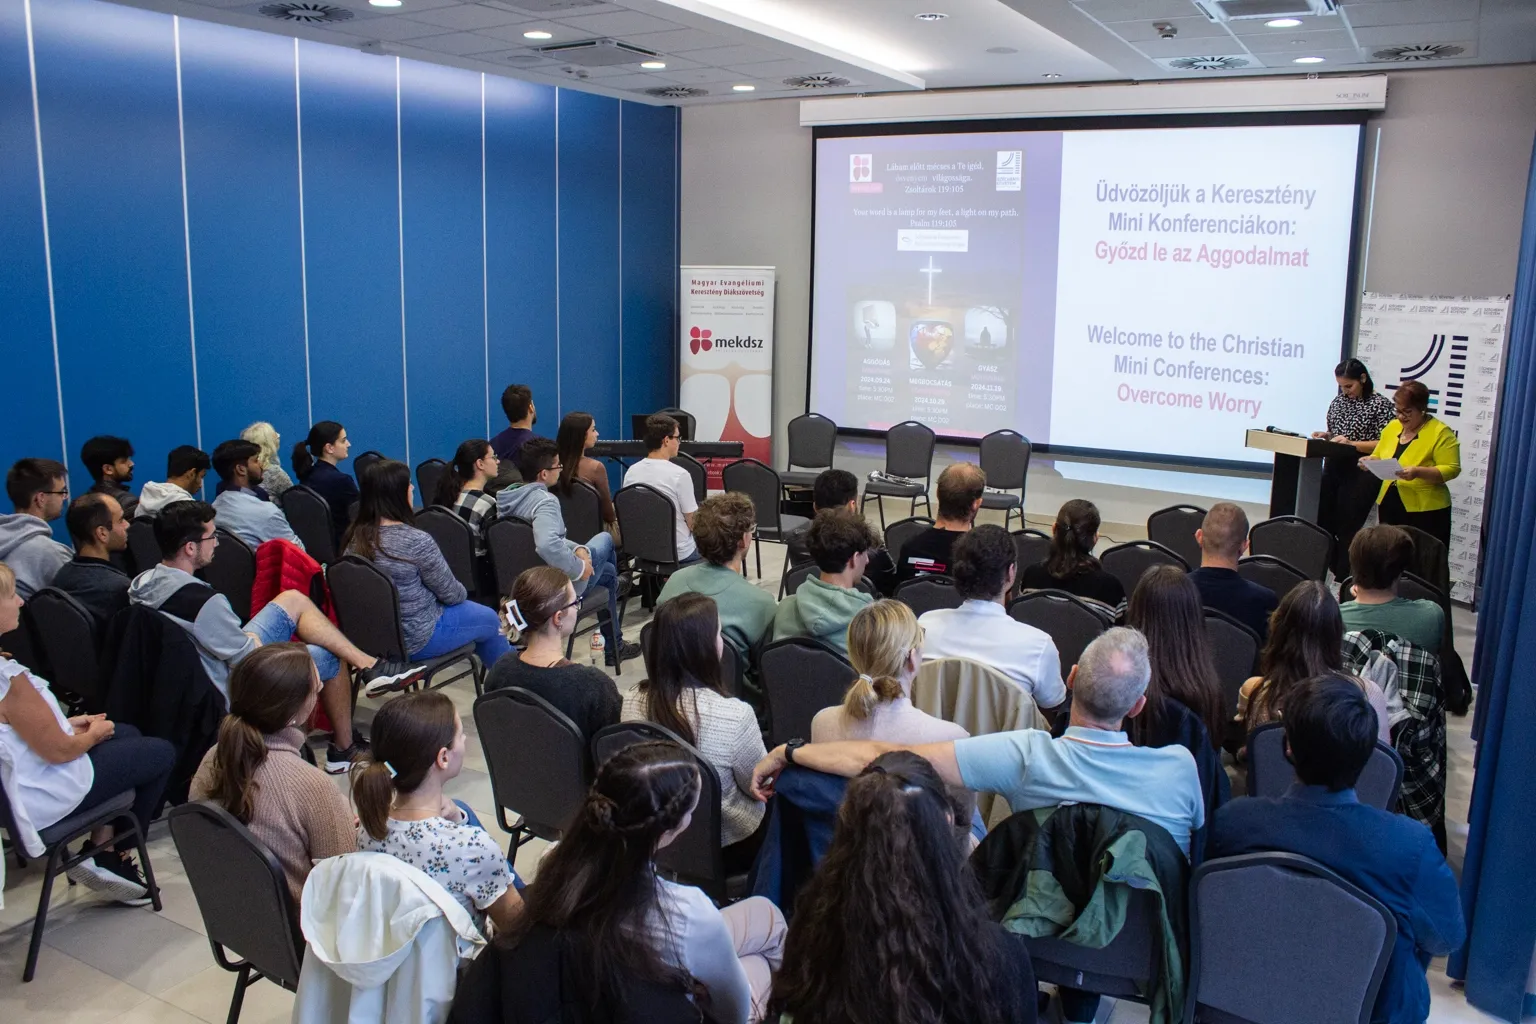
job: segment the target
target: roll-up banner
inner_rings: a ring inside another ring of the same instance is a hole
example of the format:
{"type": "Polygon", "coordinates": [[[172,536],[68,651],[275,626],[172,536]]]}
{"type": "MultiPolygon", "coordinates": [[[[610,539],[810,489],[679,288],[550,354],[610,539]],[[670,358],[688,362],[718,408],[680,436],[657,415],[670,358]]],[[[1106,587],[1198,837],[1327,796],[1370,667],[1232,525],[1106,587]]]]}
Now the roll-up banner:
{"type": "MultiPolygon", "coordinates": [[[[679,406],[696,417],[695,440],[743,441],[744,456],[771,465],[773,330],[775,267],[682,266],[681,271],[681,313],[679,406]]],[[[722,459],[708,463],[710,488],[721,488],[722,459]]]]}

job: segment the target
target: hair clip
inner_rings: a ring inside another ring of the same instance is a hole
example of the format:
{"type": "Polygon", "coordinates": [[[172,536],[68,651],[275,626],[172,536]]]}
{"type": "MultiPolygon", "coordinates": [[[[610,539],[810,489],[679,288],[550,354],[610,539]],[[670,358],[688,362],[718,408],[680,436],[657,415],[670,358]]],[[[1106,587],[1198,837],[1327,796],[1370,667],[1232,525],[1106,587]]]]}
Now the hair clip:
{"type": "Polygon", "coordinates": [[[396,778],[398,774],[395,768],[386,760],[381,762],[388,772],[392,779],[396,778]]]}
{"type": "Polygon", "coordinates": [[[508,622],[513,628],[520,632],[528,630],[528,624],[515,599],[511,599],[507,603],[505,610],[505,615],[508,622]]]}
{"type": "Polygon", "coordinates": [[[862,682],[868,685],[873,685],[874,681],[873,677],[866,673],[860,673],[857,677],[857,681],[862,682]]]}

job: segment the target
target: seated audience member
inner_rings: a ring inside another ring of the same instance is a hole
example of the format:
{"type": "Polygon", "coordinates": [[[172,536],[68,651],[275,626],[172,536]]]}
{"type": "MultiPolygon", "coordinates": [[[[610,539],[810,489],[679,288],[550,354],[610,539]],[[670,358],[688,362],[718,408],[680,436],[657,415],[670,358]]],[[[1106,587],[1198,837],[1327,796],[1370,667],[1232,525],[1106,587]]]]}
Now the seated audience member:
{"type": "Polygon", "coordinates": [[[288,641],[296,635],[306,645],[325,684],[320,697],[334,730],[325,768],[333,774],[348,771],[353,756],[368,745],[353,733],[351,687],[345,664],[361,669],[361,682],[371,687],[407,682],[417,674],[408,665],[367,655],[350,642],[307,596],[295,590],[284,590],[242,626],[226,597],[192,574],[212,561],[216,544],[213,506],[202,502],[178,502],[166,507],[154,520],[154,535],[164,560],[134,578],[129,589],[130,602],[160,610],[188,632],[198,649],[202,666],[215,686],[229,699],[228,679],[232,668],[260,646],[288,641]]]}
{"type": "Polygon", "coordinates": [[[208,454],[193,446],[183,445],[171,450],[167,457],[167,479],[163,482],[147,481],[141,490],[140,499],[135,511],[135,518],[158,515],[163,508],[174,502],[197,500],[211,463],[208,454]]]}
{"type": "Polygon", "coordinates": [[[123,511],[112,496],[99,492],[89,492],[71,502],[65,519],[76,553],[73,559],[60,568],[51,585],[75,598],[91,613],[98,631],[115,614],[129,605],[128,592],[132,578],[111,562],[110,555],[127,548],[127,523],[123,511]]]}
{"type": "Polygon", "coordinates": [[[1343,604],[1340,609],[1346,631],[1374,629],[1396,636],[1438,656],[1441,648],[1444,625],[1444,611],[1437,602],[1425,599],[1411,600],[1398,596],[1396,585],[1414,556],[1412,537],[1399,526],[1379,525],[1356,533],[1349,552],[1354,599],[1343,604]]]}
{"type": "Polygon", "coordinates": [[[484,557],[487,552],[486,533],[497,518],[497,499],[486,492],[487,485],[498,475],[500,463],[490,443],[483,439],[471,439],[460,443],[449,466],[440,476],[435,494],[430,497],[432,504],[451,509],[473,528],[475,550],[476,557],[484,557]]]}
{"type": "Polygon", "coordinates": [[[858,676],[848,688],[843,704],[823,709],[813,717],[810,740],[814,743],[856,739],[906,744],[934,743],[965,738],[968,734],[962,726],[933,717],[911,705],[910,690],[922,657],[923,630],[911,609],[901,602],[883,598],[859,610],[847,628],[848,655],[858,676]]]}
{"type": "MultiPolygon", "coordinates": [[[[708,1011],[708,1019],[726,1024],[746,1024],[762,1020],[773,975],[781,964],[785,927],[783,915],[764,897],[751,897],[718,909],[700,889],[663,878],[653,863],[656,851],[672,843],[690,823],[702,788],[696,761],[673,743],[647,742],[625,748],[604,762],[571,827],[541,861],[536,879],[525,889],[523,911],[511,929],[475,960],[458,986],[450,1021],[459,1024],[503,1021],[513,993],[529,989],[528,971],[518,955],[522,947],[558,941],[574,992],[587,993],[596,1020],[674,1024],[677,999],[692,996],[708,1011]],[[663,1005],[675,1015],[660,1016],[663,1005]]],[[[558,997],[536,1019],[563,1019],[558,997]]],[[[699,1020],[697,1007],[685,1019],[699,1020]]]]}
{"type": "Polygon", "coordinates": [[[1227,728],[1224,700],[1208,642],[1200,593],[1187,573],[1173,565],[1153,566],[1143,574],[1129,602],[1125,624],[1143,633],[1148,643],[1151,672],[1144,710],[1130,722],[1127,732],[1137,745],[1159,747],[1178,742],[1194,750],[1185,720],[1185,711],[1201,723],[1205,747],[1219,749],[1227,728]]]}
{"type": "Polygon", "coordinates": [[[314,861],[358,850],[354,816],[343,793],[303,757],[308,724],[321,692],[321,681],[314,662],[303,644],[279,641],[252,652],[230,673],[230,709],[220,726],[218,742],[205,755],[191,783],[190,799],[215,802],[242,822],[281,863],[296,908],[314,861]]]}
{"type": "Polygon", "coordinates": [[[549,565],[526,569],[518,578],[504,612],[514,640],[525,644],[524,649],[499,659],[484,682],[486,692],[506,687],[521,687],[543,698],[575,723],[586,741],[605,726],[619,722],[621,699],[613,677],[593,667],[574,663],[565,657],[566,642],[576,628],[580,602],[570,581],[563,572],[549,565]]]}
{"type": "Polygon", "coordinates": [[[774,618],[774,640],[793,636],[809,636],[831,645],[846,656],[848,652],[848,626],[858,612],[875,599],[857,588],[876,543],[874,532],[862,515],[843,509],[829,509],[817,513],[809,529],[809,546],[819,573],[806,577],[797,591],[780,602],[774,618]]]}
{"type": "Polygon", "coordinates": [[[303,549],[303,542],[293,530],[281,508],[263,495],[264,470],[259,445],[243,440],[230,440],[217,446],[212,456],[213,467],[221,479],[219,491],[212,504],[216,514],[216,525],[242,540],[254,550],[269,540],[283,540],[303,549]]]}
{"type": "Polygon", "coordinates": [[[51,584],[57,573],[72,557],[71,548],[54,540],[49,523],[61,517],[68,494],[66,468],[59,462],[47,459],[28,458],[17,461],[6,474],[6,489],[15,510],[13,514],[0,516],[0,561],[4,561],[15,575],[17,592],[24,599],[29,599],[37,591],[51,584]]]}
{"type": "Polygon", "coordinates": [[[607,470],[602,462],[583,454],[597,444],[599,435],[594,417],[586,412],[575,411],[567,414],[563,419],[558,432],[556,442],[562,468],[559,479],[551,488],[560,497],[569,497],[577,479],[584,481],[597,492],[602,520],[610,532],[616,525],[616,515],[612,501],[607,470]]]}
{"type": "Polygon", "coordinates": [[[985,476],[976,465],[960,462],[949,465],[940,474],[937,485],[938,510],[935,524],[906,542],[900,552],[896,578],[898,584],[919,575],[934,574],[951,574],[951,550],[958,539],[971,529],[985,493],[985,476]]]}
{"type": "Polygon", "coordinates": [[[772,780],[788,764],[852,778],[880,754],[906,748],[930,761],[946,785],[1002,795],[1014,812],[1074,803],[1096,803],[1143,817],[1165,828],[1187,856],[1193,833],[1204,826],[1204,803],[1194,759],[1182,746],[1151,748],[1133,746],[1123,730],[1124,720],[1141,713],[1150,672],[1146,640],[1135,630],[1117,626],[1091,641],[1071,675],[1071,723],[1060,739],[1040,730],[1019,730],[938,743],[900,744],[870,740],[809,744],[787,752],[782,744],[767,755],[753,772],[753,790],[762,800],[772,794],[772,780]]]}
{"type": "Polygon", "coordinates": [[[1378,720],[1355,681],[1326,673],[1293,687],[1291,710],[1285,717],[1286,748],[1298,780],[1283,798],[1240,798],[1223,807],[1213,819],[1208,858],[1274,851],[1293,853],[1318,861],[1384,904],[1397,920],[1397,938],[1370,1018],[1373,1024],[1420,1024],[1428,1019],[1432,1000],[1425,973],[1432,957],[1447,955],[1463,945],[1465,926],[1456,881],[1428,829],[1412,819],[1359,803],[1354,787],[1376,744],[1378,720]]]}
{"type": "MultiPolygon", "coordinates": [[[[858,507],[859,486],[858,479],[849,471],[830,468],[819,473],[812,487],[812,503],[814,512],[843,508],[863,516],[858,507]]],[[[869,551],[869,560],[864,573],[882,594],[889,596],[895,586],[897,570],[891,555],[884,547],[876,546],[869,551]]],[[[809,522],[785,534],[787,553],[786,566],[794,567],[815,561],[808,547],[809,522]]]]}
{"type": "Polygon", "coordinates": [[[1221,502],[1212,506],[1195,535],[1202,551],[1201,566],[1190,574],[1200,592],[1204,606],[1222,611],[1253,629],[1263,642],[1268,636],[1269,620],[1278,603],[1278,598],[1272,590],[1242,578],[1237,571],[1238,561],[1247,549],[1249,526],[1245,512],[1235,503],[1221,502]]]}
{"type": "Polygon", "coordinates": [[[351,505],[359,500],[359,487],[353,477],[338,468],[338,463],[349,457],[350,441],[343,425],[333,421],[320,421],[312,426],[306,438],[293,448],[291,458],[298,481],[318,493],[327,503],[331,511],[334,536],[339,539],[343,535],[351,520],[351,505]]]}
{"type": "Polygon", "coordinates": [[[1100,515],[1094,503],[1081,499],[1070,499],[1059,510],[1053,528],[1050,554],[1046,561],[1023,568],[1020,584],[1023,589],[1056,589],[1116,607],[1126,597],[1123,586],[1118,578],[1103,569],[1093,551],[1099,540],[1100,515]]]}
{"type": "Polygon", "coordinates": [[[692,477],[687,470],[671,462],[679,451],[680,433],[677,421],[669,415],[653,414],[646,419],[644,440],[647,448],[647,457],[631,465],[624,475],[622,486],[627,487],[636,484],[646,484],[657,489],[671,501],[674,507],[674,526],[679,564],[687,564],[700,559],[692,532],[697,505],[692,477]]]}
{"type": "Polygon", "coordinates": [[[121,507],[124,515],[130,519],[134,516],[138,499],[126,485],[132,482],[134,465],[134,448],[128,439],[109,435],[98,435],[87,440],[82,446],[80,454],[81,460],[93,480],[93,484],[88,493],[99,493],[113,497],[121,507]]]}
{"type": "Polygon", "coordinates": [[[613,666],[621,659],[632,659],[640,654],[638,644],[624,640],[619,625],[617,551],[611,534],[601,531],[580,544],[567,538],[562,509],[558,499],[548,488],[558,479],[562,468],[555,443],[544,437],[529,438],[518,450],[517,463],[523,483],[510,485],[496,496],[497,516],[521,518],[532,525],[537,553],[543,561],[561,570],[575,584],[579,584],[578,593],[583,596],[594,586],[606,591],[608,620],[599,627],[606,640],[605,663],[613,666]]]}
{"type": "Polygon", "coordinates": [[[755,510],[751,499],[741,493],[726,493],[710,497],[700,504],[693,523],[694,537],[704,561],[678,570],[669,577],[658,598],[659,605],[686,593],[702,594],[715,600],[722,634],[744,660],[774,625],[776,604],[772,595],[749,581],[742,573],[743,561],[751,547],[755,528],[755,510]]]}
{"type": "Polygon", "coordinates": [[[258,445],[260,449],[260,461],[263,472],[261,486],[273,501],[277,501],[294,483],[280,464],[281,436],[271,424],[264,421],[257,421],[241,431],[240,438],[258,445]]]}
{"type": "Polygon", "coordinates": [[[518,465],[517,456],[522,445],[534,435],[531,428],[537,423],[537,414],[530,387],[522,384],[512,384],[505,389],[501,397],[501,407],[510,425],[492,438],[490,442],[499,461],[512,466],[518,465]]]}
{"type": "MultiPolygon", "coordinates": [[[[1261,726],[1282,718],[1294,690],[1305,680],[1324,674],[1342,674],[1342,642],[1345,630],[1338,603],[1323,584],[1309,580],[1296,586],[1282,599],[1272,618],[1269,638],[1260,656],[1260,675],[1248,679],[1240,688],[1236,717],[1236,741],[1246,742],[1246,735],[1261,726]]],[[[1374,682],[1354,679],[1378,714],[1380,739],[1390,744],[1389,716],[1384,693],[1374,682]]]]}
{"type": "Polygon", "coordinates": [[[386,853],[425,872],[440,884],[468,911],[483,932],[488,917],[500,932],[511,927],[521,907],[518,881],[496,841],[461,804],[445,795],[443,787],[461,773],[466,742],[462,723],[450,697],[439,691],[422,691],[402,695],[384,704],[372,722],[372,754],[353,772],[352,793],[359,819],[358,848],[365,852],[386,853]]]}
{"type": "MultiPolygon", "coordinates": [[[[135,793],[132,811],[143,833],[159,813],[164,789],[177,756],[173,745],[164,739],[142,736],[132,725],[112,723],[103,714],[66,717],[48,683],[0,652],[0,757],[9,765],[4,789],[14,815],[38,831],[128,791],[135,793]]],[[[104,847],[93,857],[68,870],[68,878],[119,902],[138,907],[151,902],[146,883],[128,850],[111,848],[115,829],[110,824],[93,830],[88,843],[104,847]]],[[[18,628],[23,601],[12,570],[0,561],[0,635],[18,628]]]]}
{"type": "Polygon", "coordinates": [[[720,659],[724,644],[714,599],[688,592],[656,607],[650,643],[645,653],[646,679],[624,695],[621,719],[649,721],[665,727],[696,747],[717,771],[722,795],[722,843],[727,848],[743,843],[736,858],[749,864],[756,845],[749,842],[764,818],[764,807],[751,796],[752,767],[764,754],[762,735],[753,709],[742,700],[725,696],[720,679],[720,659]]]}
{"type": "Polygon", "coordinates": [[[380,460],[365,474],[357,517],[344,536],[343,550],[373,562],[395,585],[407,656],[413,660],[428,660],[474,642],[477,655],[487,669],[510,650],[495,610],[469,599],[464,585],[453,575],[433,537],[415,526],[409,467],[395,460],[380,460]]]}
{"type": "Polygon", "coordinates": [[[999,525],[984,525],[962,535],[951,555],[951,569],[959,595],[965,600],[959,608],[930,610],[918,619],[925,633],[923,660],[957,657],[968,658],[995,668],[1028,694],[1043,712],[1058,707],[1066,698],[1058,650],[1050,636],[1041,630],[1011,618],[1005,610],[1006,597],[1015,582],[1016,552],[1011,535],[999,525]]]}
{"type": "Polygon", "coordinates": [[[979,1021],[1031,1024],[1037,1020],[1037,988],[1028,952],[1022,940],[994,922],[954,836],[955,809],[941,779],[929,763],[913,753],[901,751],[879,755],[848,784],[826,856],[795,899],[795,918],[786,937],[783,965],[774,977],[770,1018],[810,1023],[839,1021],[979,1021]]]}

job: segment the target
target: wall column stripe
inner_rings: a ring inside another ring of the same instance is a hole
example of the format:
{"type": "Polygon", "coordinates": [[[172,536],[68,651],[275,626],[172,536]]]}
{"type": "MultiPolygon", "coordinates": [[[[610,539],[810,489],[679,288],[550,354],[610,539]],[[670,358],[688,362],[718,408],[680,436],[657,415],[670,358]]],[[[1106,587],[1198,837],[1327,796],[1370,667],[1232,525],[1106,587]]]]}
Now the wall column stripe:
{"type": "Polygon", "coordinates": [[[554,241],[555,290],[556,366],[557,418],[563,418],[564,413],[561,389],[561,370],[560,291],[560,180],[559,174],[560,160],[560,117],[559,112],[561,91],[557,88],[555,93],[554,110],[554,201],[555,230],[554,241]]]}
{"type": "Polygon", "coordinates": [[[482,303],[485,386],[485,414],[486,438],[492,437],[490,426],[490,355],[489,332],[488,263],[487,217],[486,127],[486,84],[485,73],[480,74],[481,186],[481,219],[482,303]]]}
{"type": "Polygon", "coordinates": [[[61,454],[67,462],[68,453],[59,350],[46,184],[39,104],[31,0],[24,0],[25,29],[28,54],[31,97],[39,187],[43,242],[52,350],[60,431],[61,454]]]}
{"type": "Polygon", "coordinates": [[[305,369],[306,417],[309,424],[314,424],[310,359],[309,318],[307,280],[307,257],[305,233],[302,122],[302,101],[299,64],[300,58],[299,38],[294,38],[294,79],[297,159],[301,292],[305,369]]]}
{"type": "Polygon", "coordinates": [[[400,257],[399,261],[401,316],[401,347],[406,464],[411,466],[410,439],[409,388],[406,349],[405,283],[403,215],[403,141],[401,131],[401,70],[400,57],[395,57],[397,180],[397,226],[400,257]]]}
{"type": "Polygon", "coordinates": [[[179,16],[172,16],[177,104],[178,137],[187,287],[194,425],[197,447],[202,448],[200,403],[193,290],[186,161],[185,129],[183,107],[182,71],[179,16]]]}
{"type": "Polygon", "coordinates": [[[618,174],[617,179],[618,201],[618,273],[619,356],[618,379],[619,384],[618,401],[621,423],[623,419],[624,401],[623,343],[624,313],[624,272],[623,219],[624,170],[623,127],[624,104],[621,100],[618,110],[618,174]]]}

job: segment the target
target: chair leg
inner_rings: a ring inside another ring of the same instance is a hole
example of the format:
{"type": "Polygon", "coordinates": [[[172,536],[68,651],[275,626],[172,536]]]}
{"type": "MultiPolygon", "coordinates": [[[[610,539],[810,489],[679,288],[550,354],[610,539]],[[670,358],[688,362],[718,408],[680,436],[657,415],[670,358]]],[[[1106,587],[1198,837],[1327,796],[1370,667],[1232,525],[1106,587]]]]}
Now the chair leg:
{"type": "Polygon", "coordinates": [[[23,975],[23,983],[30,983],[34,977],[51,896],[51,887],[66,849],[62,842],[49,850],[46,863],[42,886],[23,975]]]}
{"type": "Polygon", "coordinates": [[[143,871],[154,911],[158,913],[164,910],[160,892],[157,885],[152,865],[147,852],[146,841],[147,825],[139,825],[135,820],[134,837],[141,867],[143,871]]]}
{"type": "Polygon", "coordinates": [[[226,1024],[237,1024],[242,1009],[245,990],[251,984],[250,975],[253,967],[248,963],[242,966],[237,974],[235,987],[227,1017],[226,1024]]]}
{"type": "MultiPolygon", "coordinates": [[[[761,551],[760,540],[754,536],[754,546],[758,579],[761,580],[762,575],[761,551]]],[[[742,567],[745,569],[745,562],[742,567]]]]}

